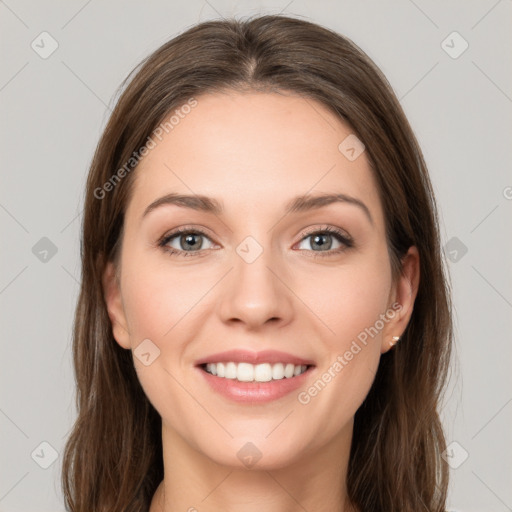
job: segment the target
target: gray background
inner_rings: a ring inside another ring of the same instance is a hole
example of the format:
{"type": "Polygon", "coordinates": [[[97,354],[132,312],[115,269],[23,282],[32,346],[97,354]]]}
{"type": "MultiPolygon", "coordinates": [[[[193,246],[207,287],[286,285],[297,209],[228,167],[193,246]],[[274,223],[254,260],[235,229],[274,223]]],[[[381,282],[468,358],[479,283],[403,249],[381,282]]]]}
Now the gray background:
{"type": "Polygon", "coordinates": [[[90,1],[47,2],[0,0],[1,67],[0,92],[2,161],[0,198],[1,248],[0,283],[1,338],[0,427],[0,511],[64,511],[59,481],[62,448],[75,416],[73,376],[71,362],[71,323],[80,280],[79,237],[84,182],[90,160],[113,103],[115,91],[128,72],[151,51],[197,22],[226,16],[281,12],[315,21],[349,36],[369,54],[390,80],[418,137],[430,169],[440,209],[442,235],[452,279],[456,316],[456,359],[442,414],[450,449],[446,456],[453,467],[449,499],[451,511],[512,511],[512,391],[511,378],[512,279],[511,272],[512,149],[511,0],[454,1],[308,1],[242,2],[219,0],[178,2],[90,1]],[[46,55],[55,43],[59,46],[50,56],[46,55]]]}

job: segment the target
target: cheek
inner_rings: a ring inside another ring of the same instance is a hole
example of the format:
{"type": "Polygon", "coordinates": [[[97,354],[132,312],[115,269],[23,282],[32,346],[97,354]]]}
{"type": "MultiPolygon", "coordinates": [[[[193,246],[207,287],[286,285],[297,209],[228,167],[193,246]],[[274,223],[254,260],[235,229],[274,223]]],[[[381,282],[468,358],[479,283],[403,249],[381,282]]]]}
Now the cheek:
{"type": "Polygon", "coordinates": [[[326,327],[326,339],[331,340],[332,348],[341,349],[361,332],[375,324],[381,314],[385,313],[391,287],[391,276],[387,260],[374,257],[363,258],[356,264],[333,267],[317,272],[314,279],[311,279],[301,286],[303,296],[308,298],[304,300],[323,322],[326,327]]]}
{"type": "Polygon", "coordinates": [[[299,402],[307,407],[312,403],[318,414],[329,418],[325,424],[333,433],[353,415],[364,400],[371,386],[378,368],[381,353],[382,331],[385,324],[381,319],[386,312],[391,284],[391,276],[386,258],[372,257],[362,258],[356,264],[327,271],[316,276],[314,286],[302,287],[302,294],[310,298],[304,302],[314,304],[313,311],[317,312],[326,328],[321,330],[326,334],[321,337],[323,357],[318,373],[317,380],[299,396],[299,402]]]}
{"type": "Polygon", "coordinates": [[[158,265],[147,265],[137,264],[137,259],[133,258],[125,268],[126,272],[123,276],[123,297],[126,319],[129,329],[133,358],[139,381],[147,397],[160,415],[175,424],[183,422],[179,407],[170,407],[170,404],[183,403],[190,403],[190,397],[178,383],[182,380],[178,375],[176,366],[185,351],[191,328],[190,322],[194,322],[194,306],[204,292],[197,285],[191,285],[190,280],[183,272],[169,272],[169,267],[163,268],[158,265]],[[149,351],[151,360],[148,365],[137,354],[149,351]],[[138,352],[137,347],[144,340],[151,340],[145,344],[146,350],[138,352]]]}
{"type": "Polygon", "coordinates": [[[126,316],[133,347],[140,338],[149,338],[157,344],[161,343],[164,337],[173,337],[171,332],[176,324],[185,318],[204,294],[206,286],[199,286],[197,279],[191,279],[192,275],[177,269],[172,270],[165,260],[155,265],[149,265],[147,260],[140,259],[140,265],[134,257],[123,278],[123,299],[126,316]]]}

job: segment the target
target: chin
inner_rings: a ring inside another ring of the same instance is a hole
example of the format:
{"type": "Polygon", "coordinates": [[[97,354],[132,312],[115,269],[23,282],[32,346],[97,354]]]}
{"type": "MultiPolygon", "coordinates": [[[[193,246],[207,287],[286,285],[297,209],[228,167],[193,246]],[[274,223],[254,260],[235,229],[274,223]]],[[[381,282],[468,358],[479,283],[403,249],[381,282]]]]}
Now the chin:
{"type": "Polygon", "coordinates": [[[258,470],[275,470],[287,467],[297,462],[301,456],[301,452],[297,448],[303,445],[297,440],[294,442],[289,435],[284,440],[282,434],[274,433],[274,439],[264,438],[267,434],[259,436],[248,437],[248,436],[232,439],[222,447],[213,447],[210,445],[204,453],[217,464],[230,467],[237,469],[258,470]]]}

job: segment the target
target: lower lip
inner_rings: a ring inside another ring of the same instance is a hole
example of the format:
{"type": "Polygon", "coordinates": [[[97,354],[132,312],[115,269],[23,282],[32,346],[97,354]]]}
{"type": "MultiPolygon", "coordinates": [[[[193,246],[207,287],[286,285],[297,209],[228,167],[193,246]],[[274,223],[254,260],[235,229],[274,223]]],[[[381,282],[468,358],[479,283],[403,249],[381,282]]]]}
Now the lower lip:
{"type": "Polygon", "coordinates": [[[283,397],[303,386],[310,375],[314,367],[310,366],[305,372],[298,376],[265,382],[241,382],[235,379],[229,379],[215,376],[207,372],[200,367],[196,367],[213,389],[225,397],[234,401],[244,403],[264,403],[273,401],[283,397]]]}

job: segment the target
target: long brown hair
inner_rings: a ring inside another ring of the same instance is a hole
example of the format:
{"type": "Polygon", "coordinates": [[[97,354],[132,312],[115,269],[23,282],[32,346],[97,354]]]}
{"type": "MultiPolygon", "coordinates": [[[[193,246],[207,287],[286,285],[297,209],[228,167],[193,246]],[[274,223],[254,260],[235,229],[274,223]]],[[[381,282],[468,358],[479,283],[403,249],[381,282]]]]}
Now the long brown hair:
{"type": "Polygon", "coordinates": [[[366,146],[366,153],[376,177],[385,216],[388,245],[394,277],[400,272],[401,259],[411,245],[417,246],[420,257],[420,285],[410,321],[397,347],[382,355],[376,378],[363,404],[356,413],[347,480],[349,498],[356,507],[365,512],[444,512],[449,470],[441,455],[446,446],[438,409],[446,383],[452,344],[452,323],[449,287],[440,246],[438,222],[433,191],[420,147],[398,101],[384,76],[367,55],[349,39],[314,23],[288,17],[267,15],[243,20],[208,21],[195,26],[158,48],[127,77],[122,92],[101,138],[91,164],[86,190],[81,252],[82,278],[74,325],[73,354],[77,385],[76,405],[79,412],[63,456],[62,485],[68,510],[75,512],[147,512],[155,490],[163,478],[161,419],[141,388],[134,367],[131,351],[122,349],[114,340],[103,294],[102,277],[106,263],[117,259],[127,203],[140,149],[147,145],[153,131],[173,112],[200,95],[223,90],[286,91],[320,101],[340,117],[366,146]]]}

